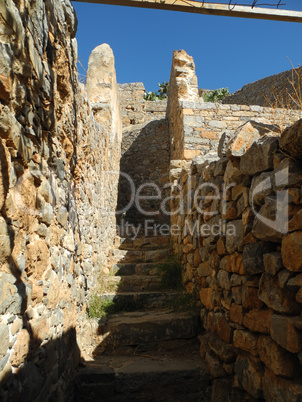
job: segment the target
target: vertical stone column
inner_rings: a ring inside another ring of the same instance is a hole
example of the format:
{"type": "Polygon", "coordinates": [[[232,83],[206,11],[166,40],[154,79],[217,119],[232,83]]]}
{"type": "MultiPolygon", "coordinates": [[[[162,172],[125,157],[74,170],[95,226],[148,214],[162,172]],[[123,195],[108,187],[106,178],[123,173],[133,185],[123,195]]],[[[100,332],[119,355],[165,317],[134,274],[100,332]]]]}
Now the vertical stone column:
{"type": "Polygon", "coordinates": [[[183,120],[184,114],[181,104],[184,101],[190,101],[195,102],[200,101],[198,94],[198,87],[197,78],[195,72],[195,66],[193,58],[187,54],[184,50],[173,51],[173,56],[170,80],[169,93],[167,109],[167,117],[169,122],[169,126],[171,145],[171,159],[183,159],[184,147],[184,124],[183,120]]]}
{"type": "Polygon", "coordinates": [[[114,153],[110,146],[116,144],[121,143],[122,129],[120,111],[119,92],[116,77],[114,53],[108,44],[102,44],[95,48],[92,52],[89,58],[86,86],[87,95],[97,121],[101,123],[104,128],[108,130],[108,135],[109,145],[108,152],[112,157],[120,152],[120,149],[114,149],[114,153]]]}
{"type": "Polygon", "coordinates": [[[117,204],[117,193],[119,177],[119,169],[121,154],[122,128],[119,95],[118,86],[116,78],[115,63],[113,52],[108,44],[102,44],[94,49],[91,54],[89,59],[86,86],[88,100],[93,111],[96,120],[103,128],[103,146],[100,150],[101,169],[100,174],[100,183],[103,195],[101,210],[103,225],[106,229],[103,236],[112,241],[115,236],[115,224],[116,224],[114,212],[117,204]]]}

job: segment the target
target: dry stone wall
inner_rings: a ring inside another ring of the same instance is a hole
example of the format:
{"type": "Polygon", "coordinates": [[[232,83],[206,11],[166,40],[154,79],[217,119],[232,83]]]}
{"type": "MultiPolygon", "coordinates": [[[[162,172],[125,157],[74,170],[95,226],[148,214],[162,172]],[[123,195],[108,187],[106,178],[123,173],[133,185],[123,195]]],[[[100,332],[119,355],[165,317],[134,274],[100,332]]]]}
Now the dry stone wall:
{"type": "Polygon", "coordinates": [[[186,101],[177,101],[177,96],[170,93],[174,108],[170,105],[168,112],[175,144],[180,144],[177,152],[170,152],[181,157],[170,163],[171,199],[171,237],[174,250],[182,259],[183,279],[187,291],[194,295],[201,308],[201,321],[206,332],[201,338],[201,356],[205,361],[212,378],[213,394],[231,400],[239,400],[235,390],[241,390],[241,400],[300,401],[302,397],[301,377],[302,369],[302,341],[301,222],[299,218],[302,206],[301,191],[302,180],[301,161],[301,120],[284,130],[280,129],[302,116],[296,111],[274,110],[257,106],[219,105],[186,101]],[[188,143],[188,128],[191,137],[201,133],[215,134],[210,143],[200,145],[196,142],[188,143]],[[176,120],[180,126],[175,129],[176,120]]]}
{"type": "Polygon", "coordinates": [[[294,160],[280,149],[278,135],[264,135],[250,146],[241,156],[225,158],[203,163],[194,162],[188,167],[188,162],[172,161],[172,174],[173,196],[171,204],[174,251],[182,255],[183,279],[188,291],[196,294],[201,305],[201,319],[206,332],[201,341],[201,355],[207,363],[209,371],[215,380],[224,379],[225,383],[243,389],[256,399],[263,398],[267,401],[299,401],[302,396],[301,378],[302,350],[302,324],[301,309],[302,305],[301,258],[301,189],[302,179],[300,162],[294,160]]]}
{"type": "MultiPolygon", "coordinates": [[[[68,387],[80,355],[93,346],[89,345],[93,327],[86,319],[86,308],[90,293],[101,270],[106,266],[115,233],[108,231],[108,227],[115,227],[115,208],[121,133],[117,107],[118,101],[114,83],[106,83],[107,98],[102,100],[102,107],[91,106],[83,88],[79,84],[77,76],[77,44],[75,38],[77,21],[70,1],[38,0],[34,2],[6,0],[0,3],[0,160],[1,164],[0,187],[0,367],[0,399],[4,401],[17,400],[68,400],[72,392],[68,387]],[[109,117],[105,126],[99,109],[105,109],[109,117]],[[114,176],[106,174],[107,169],[116,171],[114,176]],[[111,198],[103,197],[110,192],[111,198]]],[[[110,61],[111,75],[115,75],[112,56],[107,47],[101,53],[110,61]]]]}

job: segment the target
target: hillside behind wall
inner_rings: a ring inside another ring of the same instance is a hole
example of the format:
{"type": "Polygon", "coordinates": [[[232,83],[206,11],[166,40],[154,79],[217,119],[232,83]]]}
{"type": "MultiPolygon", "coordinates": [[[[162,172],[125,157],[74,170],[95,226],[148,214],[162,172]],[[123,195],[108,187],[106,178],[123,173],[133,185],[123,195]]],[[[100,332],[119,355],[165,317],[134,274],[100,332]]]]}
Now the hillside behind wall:
{"type": "Polygon", "coordinates": [[[77,45],[75,37],[77,23],[71,1],[39,0],[34,2],[5,0],[0,2],[0,160],[1,166],[0,187],[0,401],[22,400],[27,401],[68,400],[71,396],[70,381],[81,352],[89,351],[94,327],[86,320],[86,306],[97,277],[108,261],[116,231],[107,231],[115,225],[115,210],[120,152],[121,134],[113,55],[106,45],[97,51],[99,73],[107,65],[107,81],[99,86],[100,99],[89,98],[92,108],[77,79],[77,45]],[[102,113],[106,113],[106,125],[102,113]]]}
{"type": "MultiPolygon", "coordinates": [[[[180,157],[171,161],[170,169],[171,191],[171,231],[174,250],[182,258],[183,278],[187,291],[194,294],[201,307],[201,319],[205,332],[201,339],[201,356],[205,361],[212,378],[213,400],[223,395],[223,400],[234,400],[234,388],[243,392],[240,400],[264,400],[269,402],[300,401],[302,397],[302,284],[301,280],[302,264],[301,186],[302,182],[301,159],[302,119],[280,134],[274,123],[286,126],[302,117],[301,112],[281,109],[277,110],[256,106],[218,105],[187,100],[183,101],[176,95],[180,88],[172,80],[172,97],[168,117],[171,121],[173,143],[181,145],[172,155],[180,157]],[[262,131],[257,123],[248,124],[235,132],[235,128],[245,123],[249,119],[268,124],[266,134],[260,134],[251,141],[251,133],[255,134],[255,127],[262,131]],[[218,140],[229,127],[229,137],[238,139],[221,147],[221,158],[217,154],[218,140]],[[195,140],[208,136],[209,143],[201,144],[195,140]],[[178,128],[173,125],[178,120],[178,128]]],[[[171,77],[178,72],[180,63],[184,58],[184,53],[175,52],[171,77]]],[[[181,70],[183,80],[190,65],[181,70]]],[[[186,84],[191,82],[192,70],[186,84]]]]}
{"type": "Polygon", "coordinates": [[[224,104],[253,105],[257,105],[267,107],[274,107],[278,108],[285,107],[290,107],[293,109],[299,109],[301,106],[301,98],[299,101],[299,93],[301,93],[298,88],[301,86],[302,72],[302,66],[300,68],[289,70],[267,77],[246,85],[231,95],[226,97],[222,102],[224,104]]]}

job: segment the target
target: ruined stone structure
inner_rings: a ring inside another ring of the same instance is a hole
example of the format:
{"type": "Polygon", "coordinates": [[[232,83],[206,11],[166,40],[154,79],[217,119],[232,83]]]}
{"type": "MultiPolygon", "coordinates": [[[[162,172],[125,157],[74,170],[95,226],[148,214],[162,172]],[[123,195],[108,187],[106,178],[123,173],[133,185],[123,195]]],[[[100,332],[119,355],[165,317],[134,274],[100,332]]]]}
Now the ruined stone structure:
{"type": "MultiPolygon", "coordinates": [[[[302,331],[301,316],[302,290],[301,213],[301,111],[269,108],[254,97],[256,105],[239,101],[235,104],[214,104],[203,102],[198,96],[198,88],[193,59],[183,51],[174,51],[168,102],[145,102],[143,83],[117,85],[112,50],[105,44],[97,47],[90,55],[86,87],[78,82],[77,71],[76,16],[69,0],[55,1],[4,0],[0,5],[0,205],[0,400],[73,401],[75,397],[73,381],[80,357],[87,361],[107,345],[103,322],[86,318],[87,305],[100,280],[119,269],[127,276],[131,270],[142,275],[125,281],[123,287],[156,287],[159,278],[152,277],[157,262],[170,254],[167,237],[123,239],[119,231],[123,220],[137,226],[148,219],[161,227],[171,225],[171,241],[174,251],[181,256],[183,281],[188,292],[194,295],[200,308],[199,323],[202,330],[200,362],[194,363],[195,393],[211,382],[210,401],[233,400],[300,401],[302,396],[301,375],[302,331]],[[133,204],[121,212],[138,193],[148,197],[141,201],[142,212],[133,204]],[[133,180],[134,194],[127,181],[127,175],[133,180]],[[199,383],[200,367],[204,375],[199,383]]],[[[196,316],[173,316],[169,327],[169,316],[156,313],[152,322],[163,340],[196,337],[198,330],[196,316]]],[[[156,308],[163,302],[162,293],[143,295],[156,308]]],[[[146,338],[147,317],[136,325],[146,338]]],[[[115,341],[124,346],[121,330],[115,341]]],[[[174,396],[180,391],[176,386],[174,396]]]]}
{"type": "MultiPolygon", "coordinates": [[[[118,208],[120,220],[123,219],[136,226],[142,223],[146,218],[159,224],[169,224],[169,215],[160,212],[160,203],[170,195],[169,177],[170,143],[166,115],[167,102],[163,100],[154,102],[144,101],[145,88],[141,82],[133,84],[123,84],[119,86],[123,124],[122,156],[120,166],[121,174],[119,186],[119,197],[118,208]],[[141,197],[148,196],[149,198],[140,201],[141,210],[138,210],[133,198],[136,193],[141,197]]],[[[170,206],[167,200],[165,208],[169,211],[170,206]]]]}

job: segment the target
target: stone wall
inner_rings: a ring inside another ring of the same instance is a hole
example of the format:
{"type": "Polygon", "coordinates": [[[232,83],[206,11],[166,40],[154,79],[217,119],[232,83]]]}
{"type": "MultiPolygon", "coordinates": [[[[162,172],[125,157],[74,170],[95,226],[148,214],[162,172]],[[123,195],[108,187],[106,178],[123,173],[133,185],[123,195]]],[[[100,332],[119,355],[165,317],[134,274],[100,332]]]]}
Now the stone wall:
{"type": "MultiPolygon", "coordinates": [[[[38,0],[34,2],[6,0],[0,3],[0,156],[1,166],[0,189],[0,315],[0,396],[0,400],[68,400],[72,391],[68,387],[80,355],[90,348],[91,323],[86,320],[86,305],[98,275],[107,264],[115,232],[106,229],[115,226],[115,210],[120,140],[121,136],[115,84],[106,82],[107,98],[91,108],[77,77],[77,44],[75,38],[77,21],[70,1],[38,0]],[[108,119],[102,120],[101,110],[106,109],[108,119]],[[113,175],[105,173],[107,169],[115,171],[113,175]],[[112,195],[104,199],[104,193],[112,195]]],[[[112,80],[115,76],[112,57],[110,61],[112,80]]],[[[105,46],[102,56],[108,58],[108,50],[105,46]]]]}
{"type": "Polygon", "coordinates": [[[195,66],[192,58],[183,51],[174,52],[172,63],[169,98],[167,112],[169,127],[171,138],[171,159],[192,159],[197,155],[205,155],[209,158],[216,155],[220,139],[224,133],[231,135],[237,129],[247,121],[252,120],[261,123],[277,124],[282,129],[292,124],[302,117],[301,111],[257,106],[247,104],[252,106],[236,104],[224,105],[217,103],[204,102],[203,99],[197,96],[197,79],[195,73],[195,66]]]}
{"type": "Polygon", "coordinates": [[[302,306],[301,221],[301,188],[302,180],[300,143],[302,135],[301,121],[281,135],[273,132],[262,134],[248,122],[226,146],[226,157],[210,162],[199,163],[197,159],[191,163],[184,161],[172,161],[171,179],[172,191],[171,209],[172,239],[175,252],[182,256],[183,280],[187,290],[195,295],[201,306],[201,319],[206,332],[201,339],[201,356],[206,362],[214,384],[223,384],[226,394],[236,387],[244,390],[256,400],[263,398],[267,401],[299,401],[302,396],[301,376],[302,352],[302,323],[301,310],[302,306]]]}
{"type": "Polygon", "coordinates": [[[224,99],[222,103],[227,104],[250,105],[258,105],[267,107],[301,109],[301,98],[299,101],[299,92],[301,95],[301,81],[302,67],[290,70],[264,78],[255,82],[247,84],[242,88],[224,99]]]}
{"type": "Polygon", "coordinates": [[[301,238],[302,228],[300,219],[302,202],[301,195],[302,174],[301,167],[302,120],[287,128],[301,117],[301,112],[257,106],[212,104],[189,99],[181,100],[182,94],[175,82],[175,76],[180,77],[183,90],[186,95],[194,67],[183,52],[174,52],[168,108],[167,114],[174,148],[170,168],[171,196],[171,235],[174,252],[181,257],[183,270],[183,281],[188,292],[192,293],[201,309],[201,321],[205,331],[201,339],[201,356],[205,361],[212,377],[213,395],[226,400],[238,400],[238,391],[241,395],[240,400],[299,401],[302,396],[302,325],[301,238]],[[191,72],[188,78],[188,68],[191,72]]]}
{"type": "MultiPolygon", "coordinates": [[[[118,219],[120,223],[128,223],[136,226],[143,225],[146,220],[154,221],[154,224],[169,224],[169,216],[163,213],[160,206],[163,200],[169,196],[169,154],[170,148],[167,121],[165,117],[167,104],[165,100],[152,102],[144,100],[145,89],[142,83],[119,84],[119,90],[121,102],[121,111],[124,123],[122,145],[122,154],[120,168],[122,174],[120,178],[118,208],[118,219]],[[145,197],[137,203],[133,196],[145,197]],[[138,203],[141,208],[136,208],[138,203]]],[[[165,204],[169,211],[169,201],[165,204]]]]}
{"type": "Polygon", "coordinates": [[[144,101],[145,89],[143,83],[139,82],[134,83],[118,84],[121,110],[123,127],[129,129],[129,126],[141,124],[154,120],[164,119],[166,115],[167,100],[151,101],[144,101]]]}

